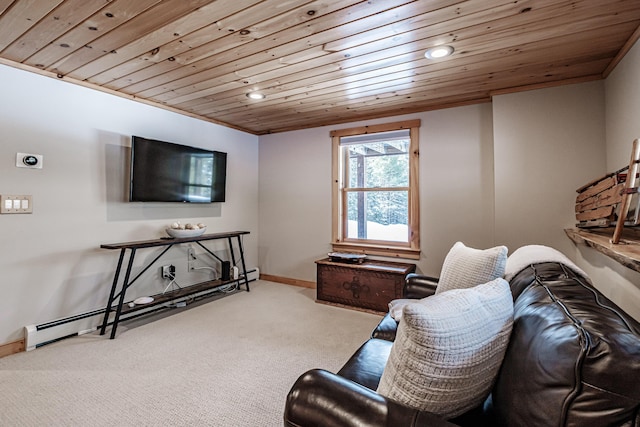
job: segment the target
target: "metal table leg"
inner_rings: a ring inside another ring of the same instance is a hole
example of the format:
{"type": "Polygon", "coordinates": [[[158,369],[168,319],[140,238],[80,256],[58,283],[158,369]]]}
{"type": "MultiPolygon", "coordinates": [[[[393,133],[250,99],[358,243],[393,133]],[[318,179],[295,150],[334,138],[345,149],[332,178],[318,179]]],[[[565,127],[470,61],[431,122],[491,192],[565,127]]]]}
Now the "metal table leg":
{"type": "Polygon", "coordinates": [[[112,286],[107,304],[103,321],[100,332],[100,335],[104,335],[108,321],[109,316],[111,311],[112,304],[115,298],[116,290],[119,277],[125,253],[126,249],[122,248],[120,254],[119,259],[113,281],[112,286]]]}
{"type": "Polygon", "coordinates": [[[240,256],[243,270],[244,273],[246,290],[249,292],[249,290],[250,292],[248,275],[245,262],[244,253],[242,244],[241,237],[240,235],[237,236],[239,247],[240,256]]]}
{"type": "Polygon", "coordinates": [[[114,339],[122,310],[122,306],[123,306],[127,289],[129,285],[129,279],[135,255],[136,249],[131,247],[131,252],[121,291],[119,301],[116,309],[116,313],[114,319],[111,332],[110,339],[114,339]]]}

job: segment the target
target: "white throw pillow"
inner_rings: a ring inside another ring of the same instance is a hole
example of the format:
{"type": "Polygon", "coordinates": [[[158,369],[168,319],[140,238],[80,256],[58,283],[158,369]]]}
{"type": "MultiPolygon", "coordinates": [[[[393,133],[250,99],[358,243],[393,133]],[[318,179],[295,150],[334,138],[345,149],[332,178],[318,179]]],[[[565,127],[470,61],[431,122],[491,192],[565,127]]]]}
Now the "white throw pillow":
{"type": "Polygon", "coordinates": [[[391,317],[398,322],[401,320],[404,307],[409,304],[416,303],[422,301],[419,299],[396,299],[389,302],[388,307],[389,305],[389,312],[391,317]]]}
{"type": "Polygon", "coordinates": [[[501,277],[488,283],[479,285],[473,288],[453,290],[426,298],[419,303],[406,305],[390,355],[382,375],[378,389],[380,394],[410,407],[435,413],[446,418],[453,418],[481,404],[490,392],[505,354],[513,323],[513,301],[508,283],[501,277]]]}
{"type": "Polygon", "coordinates": [[[504,275],[506,266],[508,250],[506,246],[499,246],[492,248],[483,250],[471,248],[466,246],[461,242],[456,242],[445,258],[438,284],[435,293],[436,294],[450,290],[468,288],[491,281],[504,275]]]}

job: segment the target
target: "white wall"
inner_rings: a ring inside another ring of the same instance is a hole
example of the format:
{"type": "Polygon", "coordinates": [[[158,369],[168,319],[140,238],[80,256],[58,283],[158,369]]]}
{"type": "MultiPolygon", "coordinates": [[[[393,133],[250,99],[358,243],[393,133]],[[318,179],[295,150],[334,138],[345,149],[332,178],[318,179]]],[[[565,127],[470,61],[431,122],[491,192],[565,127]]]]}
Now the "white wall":
{"type": "Polygon", "coordinates": [[[492,117],[491,103],[440,110],[424,113],[422,119],[420,158],[421,244],[422,254],[418,266],[419,271],[432,276],[439,276],[444,258],[455,242],[460,241],[471,247],[486,248],[499,244],[495,238],[494,211],[492,117]]]}
{"type": "MultiPolygon", "coordinates": [[[[496,96],[491,103],[257,137],[77,86],[0,65],[0,194],[33,194],[33,215],[0,215],[0,271],[4,272],[0,287],[0,344],[22,338],[22,327],[104,306],[118,254],[99,249],[99,244],[160,237],[164,226],[177,219],[206,222],[210,231],[250,230],[244,242],[249,265],[267,274],[309,281],[315,281],[315,260],[324,257],[331,248],[331,146],[329,130],[416,118],[422,119],[420,152],[421,236],[423,255],[417,263],[420,272],[436,275],[449,248],[457,239],[477,248],[506,243],[512,251],[523,244],[540,243],[556,247],[578,262],[591,276],[600,289],[632,315],[640,319],[640,275],[589,248],[573,246],[562,230],[574,225],[575,190],[589,180],[627,164],[631,141],[640,135],[640,80],[640,48],[637,44],[605,81],[496,96]],[[124,202],[127,146],[131,134],[227,151],[229,155],[228,201],[222,205],[188,206],[165,204],[132,204],[124,202]],[[43,170],[15,168],[16,152],[44,154],[43,170]]],[[[137,290],[141,295],[164,285],[152,271],[137,290]]],[[[178,264],[180,280],[182,252],[167,260],[178,264]]],[[[186,273],[185,282],[197,279],[186,273]]]]}
{"type": "Polygon", "coordinates": [[[315,261],[331,250],[331,141],[329,137],[329,128],[316,128],[314,129],[260,136],[260,146],[259,201],[261,238],[259,245],[259,265],[262,273],[301,280],[315,281],[315,261]]]}
{"type": "Polygon", "coordinates": [[[640,72],[640,56],[637,46],[629,59],[625,59],[605,82],[601,81],[494,97],[496,169],[496,207],[497,239],[505,242],[512,250],[525,244],[536,243],[551,246],[565,253],[585,271],[599,290],[634,318],[640,319],[640,274],[619,264],[601,253],[584,245],[575,245],[561,230],[575,226],[574,206],[577,189],[586,183],[628,164],[632,140],[640,135],[640,126],[635,118],[640,112],[640,93],[637,76],[640,72]]]}
{"type": "Polygon", "coordinates": [[[262,273],[315,282],[315,260],[323,258],[331,249],[331,144],[329,131],[376,123],[384,123],[417,118],[421,119],[420,140],[421,245],[423,250],[421,259],[417,262],[419,270],[427,274],[437,275],[448,250],[458,239],[480,247],[493,245],[493,164],[491,104],[483,104],[369,121],[260,136],[260,233],[259,263],[262,273]]]}
{"type": "Polygon", "coordinates": [[[495,180],[496,202],[496,239],[507,245],[511,252],[525,244],[541,244],[551,246],[565,253],[575,251],[574,246],[562,230],[576,225],[574,209],[577,188],[605,172],[604,117],[604,84],[600,81],[588,83],[564,86],[497,96],[493,97],[494,120],[495,180]]]}
{"type": "Polygon", "coordinates": [[[640,48],[640,41],[636,43],[608,77],[605,82],[606,94],[606,129],[607,151],[607,171],[611,172],[629,164],[633,139],[640,138],[640,48]]]}
{"type": "Polygon", "coordinates": [[[607,172],[605,134],[605,82],[594,82],[495,96],[492,104],[454,108],[406,116],[264,136],[260,136],[260,269],[267,274],[311,281],[315,280],[315,260],[326,256],[331,236],[331,151],[329,130],[415,118],[422,119],[420,151],[421,235],[422,257],[417,263],[419,272],[438,276],[444,257],[454,242],[460,240],[471,246],[480,248],[500,244],[506,244],[511,252],[526,244],[542,244],[561,250],[589,273],[597,287],[632,316],[640,318],[636,273],[621,266],[589,248],[574,245],[563,230],[575,226],[574,207],[577,187],[607,172]]]}
{"type": "MultiPolygon", "coordinates": [[[[15,195],[28,194],[33,196],[33,214],[17,215],[0,215],[0,269],[2,276],[0,283],[0,344],[22,338],[22,327],[104,307],[118,256],[118,252],[99,249],[100,244],[150,239],[164,235],[164,227],[176,220],[204,222],[210,232],[244,230],[252,232],[244,240],[248,265],[257,266],[258,216],[258,137],[82,87],[0,65],[0,194],[15,195]],[[227,203],[200,205],[126,203],[126,164],[131,135],[136,135],[228,152],[227,203]],[[16,168],[16,152],[44,154],[44,168],[40,170],[16,168]]],[[[165,285],[153,268],[131,289],[131,296],[161,292],[165,285]]],[[[183,284],[195,283],[199,279],[180,267],[187,259],[180,249],[172,250],[166,259],[178,266],[177,279],[183,284]]],[[[144,249],[138,256],[138,267],[156,252],[144,249]]]]}
{"type": "MultiPolygon", "coordinates": [[[[640,43],[636,42],[632,48],[625,56],[605,81],[606,99],[606,171],[611,172],[628,165],[630,157],[633,139],[640,138],[640,54],[640,43]]],[[[579,252],[580,258],[580,266],[588,272],[594,281],[600,285],[603,293],[615,301],[626,311],[640,320],[640,274],[623,266],[593,249],[586,247],[581,247],[579,252]]]]}

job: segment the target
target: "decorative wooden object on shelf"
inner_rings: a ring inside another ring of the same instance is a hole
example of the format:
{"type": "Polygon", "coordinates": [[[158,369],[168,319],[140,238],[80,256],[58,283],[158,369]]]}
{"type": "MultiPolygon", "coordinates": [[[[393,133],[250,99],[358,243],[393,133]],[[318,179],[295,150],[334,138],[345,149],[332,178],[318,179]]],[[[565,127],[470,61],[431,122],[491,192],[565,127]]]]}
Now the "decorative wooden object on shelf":
{"type": "Polygon", "coordinates": [[[639,192],[636,184],[640,159],[640,144],[637,138],[633,143],[630,162],[628,166],[588,183],[577,190],[578,194],[575,207],[577,226],[581,228],[608,227],[615,223],[615,227],[611,241],[614,245],[619,243],[631,203],[632,195],[639,192]]]}
{"type": "Polygon", "coordinates": [[[388,311],[388,303],[394,299],[401,298],[406,275],[415,271],[416,265],[394,262],[365,260],[361,263],[353,264],[342,262],[336,262],[327,258],[317,261],[317,301],[359,308],[383,313],[388,311]]]}
{"type": "Polygon", "coordinates": [[[638,187],[636,186],[638,169],[638,165],[640,161],[640,144],[638,139],[634,139],[631,157],[629,165],[625,188],[622,194],[621,206],[619,216],[612,240],[612,244],[618,244],[622,234],[624,223],[628,213],[631,201],[631,195],[638,192],[638,187]]]}
{"type": "Polygon", "coordinates": [[[621,192],[624,187],[624,182],[618,182],[622,179],[622,175],[616,172],[592,182],[582,187],[577,190],[578,194],[575,209],[579,227],[586,228],[600,226],[608,226],[614,221],[614,212],[615,208],[622,198],[621,192]]]}

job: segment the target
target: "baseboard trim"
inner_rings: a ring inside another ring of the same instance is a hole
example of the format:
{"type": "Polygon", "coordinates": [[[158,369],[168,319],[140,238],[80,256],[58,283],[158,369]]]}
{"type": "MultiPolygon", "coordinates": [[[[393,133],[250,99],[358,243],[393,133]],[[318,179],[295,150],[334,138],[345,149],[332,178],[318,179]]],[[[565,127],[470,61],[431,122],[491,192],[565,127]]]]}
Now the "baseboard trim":
{"type": "Polygon", "coordinates": [[[20,339],[20,340],[4,344],[0,344],[0,358],[25,351],[25,339],[20,339]]]}
{"type": "Polygon", "coordinates": [[[316,289],[316,283],[314,282],[301,280],[272,275],[265,274],[261,273],[260,275],[260,279],[289,285],[307,288],[316,289]]]}

